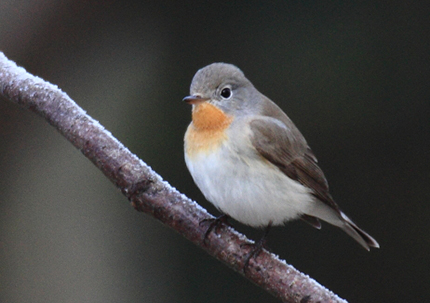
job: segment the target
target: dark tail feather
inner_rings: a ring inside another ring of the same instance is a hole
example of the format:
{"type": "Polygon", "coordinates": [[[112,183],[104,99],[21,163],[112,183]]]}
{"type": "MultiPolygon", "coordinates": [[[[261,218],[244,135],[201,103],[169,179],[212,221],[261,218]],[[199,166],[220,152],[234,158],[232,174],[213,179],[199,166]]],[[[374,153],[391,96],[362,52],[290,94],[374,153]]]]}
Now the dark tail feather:
{"type": "Polygon", "coordinates": [[[315,228],[317,229],[321,229],[321,223],[318,218],[309,215],[303,214],[300,217],[300,219],[309,224],[315,228]]]}
{"type": "Polygon", "coordinates": [[[354,223],[343,213],[341,213],[342,218],[344,219],[344,222],[343,226],[340,226],[345,232],[353,238],[367,250],[370,250],[370,247],[378,248],[380,247],[377,241],[372,237],[364,231],[361,229],[354,223]]]}

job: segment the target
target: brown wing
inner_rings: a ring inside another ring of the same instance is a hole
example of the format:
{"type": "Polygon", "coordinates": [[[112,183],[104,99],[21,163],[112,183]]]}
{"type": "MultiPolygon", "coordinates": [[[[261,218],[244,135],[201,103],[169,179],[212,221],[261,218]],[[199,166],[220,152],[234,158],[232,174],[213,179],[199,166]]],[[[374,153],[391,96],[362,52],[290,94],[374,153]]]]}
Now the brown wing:
{"type": "MultiPolygon", "coordinates": [[[[340,210],[329,193],[329,189],[328,184],[322,170],[318,167],[316,158],[307,144],[304,138],[294,124],[287,126],[279,120],[271,117],[263,117],[252,120],[250,124],[252,132],[252,143],[258,152],[265,158],[280,169],[284,173],[292,179],[311,189],[314,196],[326,204],[338,211],[340,210]]],[[[303,220],[316,227],[318,226],[313,217],[309,218],[304,217],[303,220]]]]}

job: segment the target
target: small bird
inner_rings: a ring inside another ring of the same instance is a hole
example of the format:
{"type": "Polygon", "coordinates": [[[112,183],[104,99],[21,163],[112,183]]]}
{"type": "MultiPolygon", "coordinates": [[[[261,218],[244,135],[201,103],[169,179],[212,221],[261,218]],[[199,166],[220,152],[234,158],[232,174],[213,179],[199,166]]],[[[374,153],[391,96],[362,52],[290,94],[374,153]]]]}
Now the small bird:
{"type": "Polygon", "coordinates": [[[273,102],[257,90],[240,69],[233,65],[224,63],[213,63],[197,71],[191,83],[190,94],[182,100],[192,105],[192,120],[187,129],[184,140],[185,161],[193,179],[208,201],[224,214],[246,225],[266,228],[266,233],[251,257],[258,255],[271,225],[282,225],[288,221],[300,218],[316,228],[321,229],[320,219],[340,228],[367,250],[371,247],[379,248],[377,241],[351,221],[339,208],[330,194],[328,184],[322,171],[317,164],[317,160],[302,134],[286,114],[273,102]]]}

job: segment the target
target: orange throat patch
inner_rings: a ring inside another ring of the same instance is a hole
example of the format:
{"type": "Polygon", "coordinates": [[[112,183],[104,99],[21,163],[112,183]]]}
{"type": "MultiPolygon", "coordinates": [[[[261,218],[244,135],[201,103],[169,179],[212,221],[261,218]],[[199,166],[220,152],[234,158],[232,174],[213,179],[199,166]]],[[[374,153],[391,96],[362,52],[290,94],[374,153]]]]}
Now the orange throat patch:
{"type": "Polygon", "coordinates": [[[227,138],[225,131],[229,126],[233,120],[233,117],[227,115],[220,109],[209,103],[205,102],[193,106],[192,115],[192,121],[188,128],[184,138],[185,144],[185,151],[188,157],[192,157],[200,153],[207,153],[214,150],[220,146],[227,138]]]}

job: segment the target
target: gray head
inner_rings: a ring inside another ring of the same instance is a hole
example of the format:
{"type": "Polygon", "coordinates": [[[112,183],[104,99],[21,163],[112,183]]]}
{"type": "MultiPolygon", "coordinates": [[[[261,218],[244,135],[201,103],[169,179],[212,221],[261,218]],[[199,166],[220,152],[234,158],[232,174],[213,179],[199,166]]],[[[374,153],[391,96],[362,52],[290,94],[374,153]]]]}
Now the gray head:
{"type": "Polygon", "coordinates": [[[183,100],[193,104],[203,101],[210,102],[223,110],[227,113],[243,114],[248,111],[240,110],[246,108],[252,109],[255,105],[256,101],[262,98],[260,94],[246,77],[240,69],[233,65],[224,63],[213,63],[197,71],[191,83],[190,92],[191,95],[183,100]]]}

